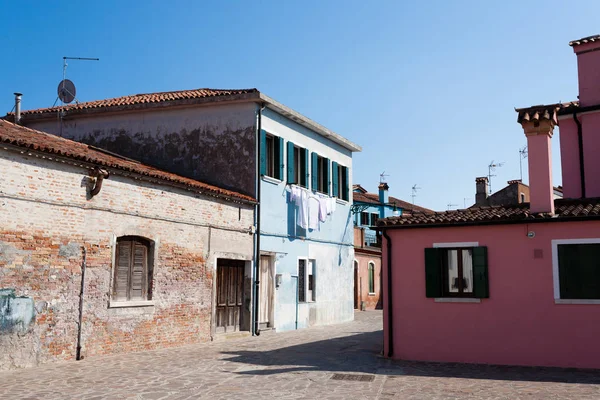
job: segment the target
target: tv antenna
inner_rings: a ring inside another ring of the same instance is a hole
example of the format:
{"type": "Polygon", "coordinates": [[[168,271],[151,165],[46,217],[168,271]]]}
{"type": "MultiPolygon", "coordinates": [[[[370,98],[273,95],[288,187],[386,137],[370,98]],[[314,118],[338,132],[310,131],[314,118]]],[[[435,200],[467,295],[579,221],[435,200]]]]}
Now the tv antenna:
{"type": "Polygon", "coordinates": [[[380,175],[380,183],[385,183],[386,181],[386,179],[385,178],[389,176],[389,174],[385,174],[385,171],[383,171],[380,175]]]}
{"type": "Polygon", "coordinates": [[[74,99],[77,103],[78,101],[76,98],[76,88],[73,82],[66,78],[66,73],[68,65],[67,60],[95,61],[99,61],[99,58],[73,57],[68,57],[64,56],[63,59],[63,80],[59,83],[57,91],[57,98],[53,105],[54,107],[59,99],[62,105],[71,103],[74,99]]]}
{"type": "Polygon", "coordinates": [[[521,182],[523,178],[522,169],[522,160],[528,157],[528,149],[526,144],[523,148],[519,149],[520,159],[520,174],[521,182]]]}
{"type": "Polygon", "coordinates": [[[502,162],[494,163],[493,159],[488,166],[488,173],[489,191],[489,195],[493,194],[492,193],[492,190],[491,179],[493,177],[497,175],[491,174],[499,167],[501,167],[506,163],[502,162]]]}
{"type": "Polygon", "coordinates": [[[448,206],[447,210],[449,210],[453,207],[458,207],[458,205],[456,204],[454,204],[450,202],[450,203],[447,204],[447,208],[448,206]]]}
{"type": "Polygon", "coordinates": [[[468,197],[464,198],[463,199],[463,206],[466,210],[466,201],[472,199],[468,197]]]}
{"type": "Polygon", "coordinates": [[[421,188],[416,185],[418,184],[414,184],[412,187],[412,192],[411,196],[412,198],[412,202],[413,206],[415,202],[415,197],[417,197],[417,191],[421,189],[421,188]]]}

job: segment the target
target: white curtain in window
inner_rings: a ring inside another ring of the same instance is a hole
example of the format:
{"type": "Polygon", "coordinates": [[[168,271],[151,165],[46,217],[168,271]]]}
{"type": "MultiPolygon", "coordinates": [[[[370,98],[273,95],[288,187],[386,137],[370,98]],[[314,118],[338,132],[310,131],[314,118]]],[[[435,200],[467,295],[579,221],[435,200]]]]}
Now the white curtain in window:
{"type": "Polygon", "coordinates": [[[463,292],[466,293],[473,293],[473,271],[472,250],[462,250],[463,270],[464,285],[463,292]]]}
{"type": "Polygon", "coordinates": [[[449,250],[447,254],[448,256],[448,288],[451,293],[456,293],[459,291],[458,287],[458,260],[457,258],[458,254],[458,250],[449,250]]]}

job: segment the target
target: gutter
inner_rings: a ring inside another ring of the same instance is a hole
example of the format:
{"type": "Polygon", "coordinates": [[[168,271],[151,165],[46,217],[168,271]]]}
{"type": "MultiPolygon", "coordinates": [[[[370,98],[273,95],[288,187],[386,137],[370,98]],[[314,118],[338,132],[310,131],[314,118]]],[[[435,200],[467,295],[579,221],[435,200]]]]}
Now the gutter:
{"type": "Polygon", "coordinates": [[[580,121],[577,117],[577,112],[573,112],[573,118],[577,126],[578,142],[579,160],[580,178],[582,198],[586,197],[585,175],[584,162],[583,140],[582,131],[582,125],[580,121]]]}
{"type": "Polygon", "coordinates": [[[382,234],[386,240],[387,260],[387,303],[388,335],[388,350],[387,357],[390,358],[393,356],[393,322],[392,299],[392,242],[390,237],[385,230],[382,230],[382,234]]]}

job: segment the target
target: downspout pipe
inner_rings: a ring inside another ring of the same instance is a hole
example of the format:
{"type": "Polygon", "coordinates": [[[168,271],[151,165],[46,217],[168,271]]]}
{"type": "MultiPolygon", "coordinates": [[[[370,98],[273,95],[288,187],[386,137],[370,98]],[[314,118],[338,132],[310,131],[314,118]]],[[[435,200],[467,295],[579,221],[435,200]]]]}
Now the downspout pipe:
{"type": "Polygon", "coordinates": [[[85,280],[85,276],[87,265],[86,259],[87,257],[87,251],[84,244],[82,248],[83,253],[81,271],[81,281],[79,297],[79,307],[78,324],[78,328],[76,348],[76,360],[81,360],[85,357],[81,353],[81,347],[82,342],[81,338],[82,334],[82,320],[83,316],[84,296],[85,280]]]}
{"type": "Polygon", "coordinates": [[[255,162],[256,166],[255,170],[256,178],[256,196],[257,202],[255,206],[255,224],[256,228],[255,237],[255,255],[254,286],[253,317],[254,321],[252,331],[253,335],[258,336],[260,335],[259,323],[259,318],[258,314],[259,310],[260,266],[260,238],[261,226],[260,222],[261,204],[261,188],[260,165],[261,154],[260,143],[260,138],[262,126],[262,110],[264,106],[263,104],[259,104],[257,110],[257,130],[255,139],[256,155],[255,162]]]}
{"type": "Polygon", "coordinates": [[[93,168],[90,172],[90,176],[96,178],[94,186],[91,190],[90,193],[90,197],[93,197],[97,195],[100,191],[102,187],[102,184],[104,179],[108,179],[110,175],[108,171],[103,169],[97,168],[93,168]]]}
{"type": "Polygon", "coordinates": [[[14,93],[15,97],[15,112],[14,123],[18,125],[20,124],[21,120],[21,103],[22,93],[16,92],[14,93]]]}
{"type": "Polygon", "coordinates": [[[295,328],[297,331],[298,327],[298,323],[299,305],[299,277],[296,275],[292,275],[291,278],[296,279],[296,293],[295,300],[296,298],[295,305],[295,328]]]}
{"type": "Polygon", "coordinates": [[[393,344],[393,322],[392,299],[392,241],[386,230],[382,228],[382,234],[386,240],[387,262],[387,309],[388,331],[388,352],[387,357],[390,358],[393,356],[393,352],[394,348],[393,344]]]}
{"type": "Polygon", "coordinates": [[[579,159],[580,177],[582,198],[586,197],[585,175],[584,162],[583,140],[582,131],[582,125],[580,121],[577,116],[576,112],[573,113],[573,118],[577,126],[578,140],[579,159]]]}

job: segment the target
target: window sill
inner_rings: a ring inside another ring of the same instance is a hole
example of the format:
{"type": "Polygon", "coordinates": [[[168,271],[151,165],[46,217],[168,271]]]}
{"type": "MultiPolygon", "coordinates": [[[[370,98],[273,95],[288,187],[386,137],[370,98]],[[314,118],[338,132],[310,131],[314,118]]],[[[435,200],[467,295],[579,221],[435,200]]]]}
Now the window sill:
{"type": "Polygon", "coordinates": [[[153,300],[147,300],[145,301],[110,301],[109,304],[109,308],[123,308],[144,307],[154,307],[155,303],[153,300]]]}
{"type": "Polygon", "coordinates": [[[262,178],[263,181],[274,184],[279,184],[283,182],[283,181],[276,178],[271,177],[266,175],[263,175],[262,178]]]}
{"type": "Polygon", "coordinates": [[[439,303],[481,303],[481,299],[477,298],[455,298],[449,297],[451,298],[436,298],[435,297],[434,302],[439,303]]]}
{"type": "Polygon", "coordinates": [[[344,205],[348,205],[349,203],[350,202],[339,198],[336,198],[336,202],[339,204],[344,205]]]}
{"type": "Polygon", "coordinates": [[[369,291],[368,296],[374,296],[377,294],[373,292],[370,292],[369,291]]]}
{"type": "Polygon", "coordinates": [[[585,304],[591,305],[595,304],[600,305],[600,299],[555,299],[555,304],[574,304],[587,305],[585,304]]]}

